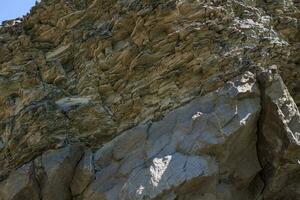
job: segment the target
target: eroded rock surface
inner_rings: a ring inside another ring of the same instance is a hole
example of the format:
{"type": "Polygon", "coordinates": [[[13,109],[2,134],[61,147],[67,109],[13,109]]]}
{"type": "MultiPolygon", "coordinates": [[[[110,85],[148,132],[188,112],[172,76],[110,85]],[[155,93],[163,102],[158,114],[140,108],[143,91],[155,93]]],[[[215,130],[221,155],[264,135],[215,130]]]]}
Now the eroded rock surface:
{"type": "Polygon", "coordinates": [[[205,200],[300,199],[299,189],[299,146],[300,120],[298,108],[300,104],[299,38],[300,4],[295,0],[262,1],[210,0],[154,0],[107,1],[103,0],[41,0],[25,18],[4,22],[0,30],[0,199],[74,199],[78,200],[95,199],[196,199],[205,200]]]}
{"type": "Polygon", "coordinates": [[[226,184],[231,186],[228,192],[232,195],[234,190],[240,190],[242,195],[250,199],[247,189],[261,169],[257,159],[256,144],[256,125],[260,111],[260,105],[259,90],[254,75],[249,72],[227,84],[223,88],[196,99],[184,106],[174,110],[159,121],[137,127],[126,131],[96,152],[95,165],[101,164],[97,168],[96,179],[86,190],[83,194],[83,199],[97,199],[104,196],[108,199],[143,199],[164,198],[164,194],[173,193],[174,198],[199,198],[203,196],[209,196],[214,199],[230,199],[234,197],[223,197],[223,193],[218,191],[217,187],[224,188],[226,184]],[[193,183],[195,187],[206,187],[201,189],[202,193],[186,186],[193,183]],[[177,190],[190,190],[189,192],[180,194],[177,190]],[[229,183],[223,180],[235,177],[229,183]],[[239,165],[242,161],[244,165],[239,165]]]}
{"type": "Polygon", "coordinates": [[[35,176],[34,167],[32,162],[29,163],[24,165],[15,171],[11,173],[7,179],[0,184],[0,199],[3,200],[16,200],[29,199],[36,200],[40,199],[40,189],[35,176]]]}
{"type": "Polygon", "coordinates": [[[5,22],[0,31],[0,129],[1,135],[0,170],[3,177],[7,176],[8,172],[28,162],[45,151],[54,148],[58,148],[59,144],[80,141],[89,146],[95,146],[106,143],[122,132],[141,123],[159,119],[167,113],[199,96],[204,95],[221,87],[229,80],[245,71],[259,67],[266,67],[276,64],[295,101],[299,105],[299,4],[295,1],[201,1],[176,0],[162,1],[136,0],[132,1],[74,0],[70,1],[52,0],[42,0],[22,21],[18,20],[5,22]]]}
{"type": "MultiPolygon", "coordinates": [[[[299,161],[300,144],[299,139],[300,114],[297,107],[274,66],[269,69],[264,70],[257,75],[248,71],[227,82],[224,86],[203,96],[197,98],[180,107],[175,109],[159,120],[144,123],[123,132],[117,137],[98,148],[91,148],[78,144],[62,144],[62,148],[47,151],[33,161],[12,172],[0,185],[0,194],[2,199],[49,199],[66,200],[70,199],[83,200],[94,200],[105,199],[109,200],[154,199],[207,199],[211,200],[254,199],[296,199],[300,196],[298,191],[300,166],[299,161]]],[[[60,100],[61,104],[85,104],[89,102],[84,99],[74,99],[60,100]]]]}
{"type": "Polygon", "coordinates": [[[289,93],[280,76],[276,73],[276,69],[271,69],[261,74],[260,80],[261,82],[263,94],[263,112],[259,123],[260,125],[259,138],[259,153],[262,164],[264,178],[266,182],[266,186],[264,192],[265,199],[298,199],[300,196],[299,186],[300,170],[300,119],[300,113],[295,103],[289,93]]]}

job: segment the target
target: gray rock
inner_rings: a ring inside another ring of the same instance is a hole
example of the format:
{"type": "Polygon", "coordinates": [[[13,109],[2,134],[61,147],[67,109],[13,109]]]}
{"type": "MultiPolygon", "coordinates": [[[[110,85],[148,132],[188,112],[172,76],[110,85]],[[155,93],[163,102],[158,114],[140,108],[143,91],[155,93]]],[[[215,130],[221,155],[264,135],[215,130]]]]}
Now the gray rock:
{"type": "Polygon", "coordinates": [[[123,134],[113,140],[114,145],[113,150],[113,154],[114,158],[118,160],[123,158],[133,150],[137,148],[138,146],[143,145],[147,136],[147,126],[145,125],[141,125],[124,132],[123,134]]]}
{"type": "MultiPolygon", "coordinates": [[[[181,107],[174,110],[157,122],[153,122],[147,132],[147,125],[140,126],[127,130],[110,142],[106,144],[95,153],[95,162],[98,172],[95,180],[87,188],[83,195],[85,199],[107,198],[111,200],[124,199],[145,199],[184,198],[191,199],[195,198],[214,199],[221,195],[217,185],[230,184],[223,189],[234,198],[242,196],[251,199],[251,185],[261,169],[257,156],[256,144],[257,138],[257,123],[261,109],[258,84],[253,73],[246,72],[218,90],[196,99],[181,107]],[[182,191],[169,196],[164,195],[172,191],[182,191]],[[235,196],[234,192],[240,194],[235,196]]],[[[262,189],[263,185],[258,185],[258,190],[262,189]]]]}
{"type": "Polygon", "coordinates": [[[299,0],[229,0],[107,0],[44,0],[37,4],[24,19],[7,20],[0,28],[0,186],[14,199],[24,192],[33,190],[31,186],[20,181],[21,190],[10,177],[18,176],[19,167],[34,162],[34,169],[29,182],[36,181],[40,187],[41,199],[107,199],[111,200],[144,198],[148,199],[229,200],[279,199],[300,199],[299,191],[299,114],[295,105],[300,105],[299,33],[300,11],[299,0]],[[93,149],[94,154],[81,158],[82,150],[71,150],[73,141],[81,141],[87,149],[93,149]],[[253,73],[274,64],[280,67],[270,67],[270,72],[264,73],[265,78],[259,83],[253,73]],[[218,172],[205,176],[208,160],[212,160],[218,172]],[[279,72],[287,88],[278,77],[279,72]],[[93,173],[95,167],[95,179],[93,173]]]}
{"type": "Polygon", "coordinates": [[[81,194],[88,185],[88,184],[92,182],[92,181],[95,177],[95,172],[93,160],[93,152],[92,154],[91,150],[86,150],[84,154],[76,168],[70,188],[71,188],[72,195],[75,196],[81,194]]]}
{"type": "MultiPolygon", "coordinates": [[[[279,71],[296,104],[300,104],[299,35],[299,3],[295,0],[194,1],[190,0],[110,0],[47,0],[39,2],[24,19],[8,20],[0,28],[0,134],[5,146],[0,147],[0,180],[4,179],[12,171],[51,149],[61,147],[70,141],[81,141],[88,147],[97,151],[95,169],[99,172],[115,161],[119,166],[118,175],[126,180],[135,168],[149,166],[153,159],[180,153],[186,155],[214,157],[220,163],[221,182],[227,181],[231,192],[237,191],[236,186],[247,195],[243,188],[250,187],[260,167],[256,157],[256,121],[259,114],[260,96],[255,77],[244,71],[255,71],[260,67],[266,67],[276,63],[279,67],[279,71]],[[141,125],[153,123],[146,133],[139,134],[133,128],[141,125]],[[96,149],[110,142],[111,148],[96,149]],[[249,166],[248,171],[241,166],[249,166]],[[122,134],[122,138],[116,139],[122,134]]],[[[210,192],[184,197],[174,191],[168,191],[174,195],[159,194],[157,198],[184,198],[188,199],[213,198],[210,192]]],[[[113,194],[121,184],[117,184],[104,193],[113,194]]],[[[296,135],[297,125],[292,125],[288,128],[296,135]]],[[[188,182],[196,188],[197,182],[188,182]]],[[[42,169],[38,176],[43,177],[42,169]]],[[[285,108],[290,112],[294,109],[285,108]]]]}
{"type": "Polygon", "coordinates": [[[55,150],[51,150],[44,153],[41,157],[42,166],[44,171],[44,176],[42,179],[42,192],[41,190],[43,200],[65,200],[72,199],[71,191],[70,190],[70,186],[74,173],[77,164],[83,153],[81,146],[77,145],[74,145],[55,150]]]}
{"type": "Polygon", "coordinates": [[[131,173],[133,169],[144,165],[146,160],[146,157],[144,148],[140,147],[142,148],[137,148],[137,149],[133,151],[123,159],[122,160],[120,163],[121,166],[120,167],[119,172],[124,175],[127,175],[131,173]]]}
{"type": "Polygon", "coordinates": [[[2,150],[5,146],[4,142],[0,139],[0,150],[2,150]]]}
{"type": "Polygon", "coordinates": [[[259,123],[260,127],[259,134],[259,158],[261,161],[263,169],[263,177],[266,184],[264,192],[264,199],[298,199],[300,196],[299,188],[300,168],[299,154],[300,156],[300,114],[298,109],[282,80],[278,73],[275,71],[270,69],[261,73],[260,78],[263,93],[262,99],[263,111],[259,123]]]}
{"type": "Polygon", "coordinates": [[[88,97],[67,97],[60,99],[55,102],[63,111],[68,111],[72,109],[75,109],[81,106],[88,105],[91,101],[91,97],[87,96],[88,97]]]}
{"type": "MultiPolygon", "coordinates": [[[[85,191],[83,195],[83,200],[105,200],[108,198],[107,195],[110,191],[111,190],[119,184],[121,184],[122,186],[123,181],[121,177],[117,178],[118,173],[119,163],[115,162],[112,162],[111,164],[104,168],[100,171],[96,173],[96,180],[93,181],[88,187],[85,191]]],[[[117,199],[120,190],[116,191],[114,195],[111,195],[112,199],[117,199]]]]}
{"type": "Polygon", "coordinates": [[[94,155],[94,160],[95,168],[96,170],[100,170],[108,165],[109,165],[112,160],[112,155],[113,147],[112,143],[106,143],[106,144],[96,151],[94,155]]]}
{"type": "Polygon", "coordinates": [[[150,167],[135,170],[129,177],[126,183],[124,184],[120,198],[121,199],[141,199],[141,200],[146,198],[153,199],[164,191],[180,185],[186,181],[192,180],[190,179],[200,176],[202,177],[213,176],[218,173],[218,168],[217,164],[214,159],[209,158],[205,158],[197,156],[186,156],[179,153],[174,153],[176,154],[166,156],[161,158],[156,158],[152,160],[150,167]]]}
{"type": "Polygon", "coordinates": [[[40,199],[40,195],[39,186],[35,178],[35,176],[34,167],[32,162],[29,163],[24,165],[18,169],[12,172],[11,173],[10,175],[4,182],[0,183],[0,199],[3,200],[23,200],[25,199],[38,200],[40,199]]]}

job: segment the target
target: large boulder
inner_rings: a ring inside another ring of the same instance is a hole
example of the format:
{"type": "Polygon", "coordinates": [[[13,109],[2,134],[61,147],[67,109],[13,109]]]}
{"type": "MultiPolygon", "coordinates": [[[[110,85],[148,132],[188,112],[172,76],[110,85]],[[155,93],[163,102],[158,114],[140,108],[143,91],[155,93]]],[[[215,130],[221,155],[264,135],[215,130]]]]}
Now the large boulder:
{"type": "Polygon", "coordinates": [[[259,122],[259,141],[258,145],[259,151],[259,158],[261,161],[263,169],[262,173],[265,181],[264,198],[267,199],[298,199],[300,196],[299,186],[300,188],[300,115],[299,111],[277,71],[278,70],[274,67],[261,73],[260,78],[260,82],[262,90],[262,104],[263,110],[259,122]]]}
{"type": "MultiPolygon", "coordinates": [[[[164,199],[167,194],[172,193],[173,198],[199,198],[203,196],[213,199],[238,199],[243,196],[249,200],[258,194],[251,193],[251,184],[261,183],[257,176],[261,168],[258,160],[256,148],[257,134],[257,123],[261,109],[260,102],[260,93],[254,73],[246,72],[246,73],[230,81],[223,87],[202,97],[197,98],[184,106],[174,110],[160,120],[149,124],[141,125],[126,131],[102,147],[95,153],[96,179],[86,189],[82,195],[83,199],[108,199],[112,200],[123,199],[164,199]]],[[[256,191],[262,190],[261,184],[256,191]]]]}

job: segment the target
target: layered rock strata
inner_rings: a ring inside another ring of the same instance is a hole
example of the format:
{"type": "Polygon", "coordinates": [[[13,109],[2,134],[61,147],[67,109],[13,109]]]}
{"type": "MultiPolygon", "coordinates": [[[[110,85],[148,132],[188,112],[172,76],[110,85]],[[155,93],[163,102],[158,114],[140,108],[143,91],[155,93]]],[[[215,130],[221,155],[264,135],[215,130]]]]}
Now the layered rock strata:
{"type": "Polygon", "coordinates": [[[274,2],[256,1],[151,1],[147,0],[121,1],[42,0],[22,21],[5,22],[0,31],[0,133],[0,170],[3,177],[11,170],[31,160],[46,150],[57,148],[64,143],[80,141],[92,147],[106,143],[122,132],[140,123],[159,119],[167,113],[197,97],[223,86],[227,81],[249,69],[276,64],[294,99],[299,104],[299,13],[299,4],[295,1],[278,1],[274,2]]]}
{"type": "Polygon", "coordinates": [[[93,200],[106,199],[110,200],[127,199],[216,199],[220,200],[245,199],[297,199],[299,195],[299,178],[300,166],[299,162],[300,140],[299,128],[300,124],[298,108],[291,97],[276,70],[272,69],[259,73],[259,82],[253,73],[247,72],[229,81],[221,88],[195,99],[183,106],[172,111],[160,120],[141,124],[124,132],[100,148],[92,149],[79,144],[70,144],[56,150],[47,151],[10,174],[6,180],[2,181],[0,188],[0,196],[3,200],[10,199],[48,199],[59,200],[70,199],[93,200]]]}
{"type": "Polygon", "coordinates": [[[208,0],[163,0],[159,1],[147,0],[114,1],[94,0],[41,0],[25,18],[4,22],[0,31],[0,199],[191,199],[299,199],[299,112],[297,107],[300,103],[299,38],[300,4],[295,0],[262,1],[208,0]]]}

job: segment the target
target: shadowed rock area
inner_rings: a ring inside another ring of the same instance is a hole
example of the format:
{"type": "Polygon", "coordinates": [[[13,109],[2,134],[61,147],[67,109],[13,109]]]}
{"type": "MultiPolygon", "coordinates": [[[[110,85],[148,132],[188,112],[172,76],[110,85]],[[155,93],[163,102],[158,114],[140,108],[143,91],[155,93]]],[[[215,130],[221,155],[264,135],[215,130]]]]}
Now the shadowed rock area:
{"type": "Polygon", "coordinates": [[[299,35],[300,5],[297,1],[245,1],[147,0],[115,1],[93,0],[43,0],[23,19],[4,22],[0,30],[0,200],[142,200],[146,199],[163,200],[300,200],[300,114],[298,108],[300,104],[300,76],[299,35]]]}

